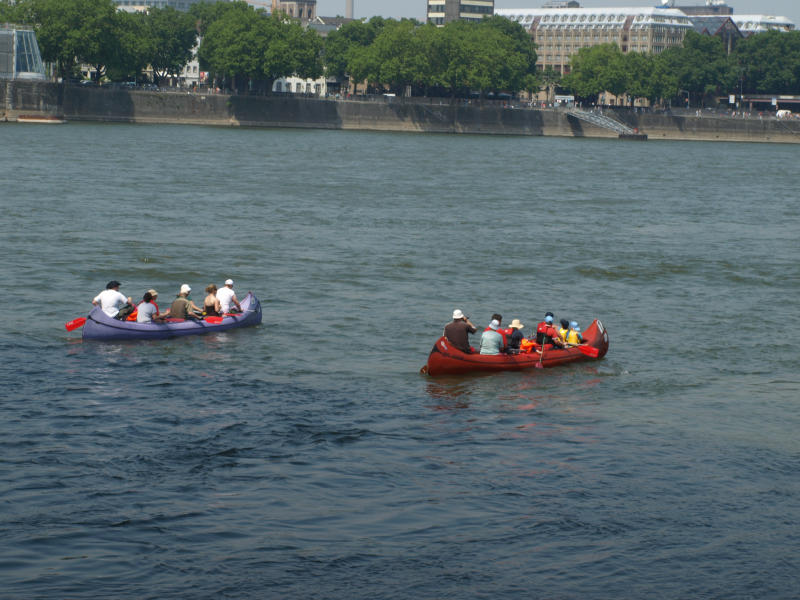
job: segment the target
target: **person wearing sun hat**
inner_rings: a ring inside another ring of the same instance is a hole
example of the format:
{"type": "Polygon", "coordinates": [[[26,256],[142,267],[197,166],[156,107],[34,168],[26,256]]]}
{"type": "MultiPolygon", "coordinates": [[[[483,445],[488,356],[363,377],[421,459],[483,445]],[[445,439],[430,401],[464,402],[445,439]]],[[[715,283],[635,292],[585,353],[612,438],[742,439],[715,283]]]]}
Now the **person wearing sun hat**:
{"type": "Polygon", "coordinates": [[[452,346],[466,353],[472,353],[468,336],[477,332],[477,329],[463,313],[460,309],[453,310],[453,321],[446,325],[443,332],[444,337],[449,341],[452,346]]]}
{"type": "Polygon", "coordinates": [[[521,342],[525,337],[523,331],[524,325],[516,318],[510,323],[509,327],[512,331],[508,345],[508,350],[516,353],[520,350],[521,342]]]}
{"type": "Polygon", "coordinates": [[[218,290],[216,296],[220,303],[221,309],[221,314],[230,313],[231,311],[231,305],[235,305],[238,312],[242,312],[241,306],[233,289],[233,280],[228,278],[225,282],[225,286],[218,290]]]}

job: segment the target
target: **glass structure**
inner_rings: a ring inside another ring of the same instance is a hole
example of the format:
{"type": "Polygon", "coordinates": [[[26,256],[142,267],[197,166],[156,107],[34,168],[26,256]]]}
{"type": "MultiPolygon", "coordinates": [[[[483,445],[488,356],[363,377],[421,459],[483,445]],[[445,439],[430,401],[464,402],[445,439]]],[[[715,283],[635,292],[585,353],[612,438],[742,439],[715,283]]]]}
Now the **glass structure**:
{"type": "Polygon", "coordinates": [[[0,25],[0,79],[45,79],[45,71],[40,52],[34,31],[27,29],[22,29],[7,25],[0,25]]]}

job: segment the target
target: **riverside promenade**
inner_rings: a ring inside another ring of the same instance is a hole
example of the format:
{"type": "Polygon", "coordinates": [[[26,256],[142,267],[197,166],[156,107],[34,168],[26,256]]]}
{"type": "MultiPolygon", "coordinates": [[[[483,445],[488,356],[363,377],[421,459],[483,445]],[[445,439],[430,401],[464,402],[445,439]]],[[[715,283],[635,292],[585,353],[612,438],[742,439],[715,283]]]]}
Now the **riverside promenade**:
{"type": "MultiPolygon", "coordinates": [[[[0,82],[0,122],[14,122],[21,116],[46,116],[63,118],[67,121],[191,124],[225,126],[310,128],[441,133],[616,138],[619,132],[588,123],[556,108],[534,108],[506,103],[450,102],[446,99],[379,97],[371,99],[326,99],[284,95],[268,96],[232,95],[221,93],[195,93],[184,91],[158,91],[5,80],[0,82]]],[[[708,112],[682,114],[616,109],[603,112],[652,140],[684,140],[800,143],[800,120],[751,115],[746,117],[708,112]]]]}

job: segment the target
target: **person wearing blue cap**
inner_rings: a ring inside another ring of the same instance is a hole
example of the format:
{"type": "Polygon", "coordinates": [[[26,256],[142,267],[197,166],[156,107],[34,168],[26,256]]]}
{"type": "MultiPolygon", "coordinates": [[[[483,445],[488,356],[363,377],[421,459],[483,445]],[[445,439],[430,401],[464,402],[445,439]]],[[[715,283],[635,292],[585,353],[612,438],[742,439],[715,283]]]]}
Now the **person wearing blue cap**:
{"type": "Polygon", "coordinates": [[[554,316],[552,312],[547,312],[544,320],[537,325],[536,336],[536,340],[540,347],[547,345],[562,347],[565,345],[559,337],[558,332],[553,326],[554,316]]]}
{"type": "Polygon", "coordinates": [[[581,329],[576,321],[571,321],[570,326],[569,333],[567,339],[567,343],[572,346],[573,345],[578,345],[584,343],[584,341],[581,335],[581,329]]]}

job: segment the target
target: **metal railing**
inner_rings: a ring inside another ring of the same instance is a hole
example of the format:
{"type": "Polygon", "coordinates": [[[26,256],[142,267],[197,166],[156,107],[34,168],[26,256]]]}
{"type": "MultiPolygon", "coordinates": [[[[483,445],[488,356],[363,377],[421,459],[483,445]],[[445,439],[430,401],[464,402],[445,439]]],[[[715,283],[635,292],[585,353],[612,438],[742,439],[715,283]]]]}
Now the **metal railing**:
{"type": "Polygon", "coordinates": [[[594,112],[590,112],[575,108],[571,108],[564,111],[569,115],[581,120],[592,124],[599,127],[611,130],[619,134],[626,135],[634,135],[638,133],[636,130],[606,115],[594,112]]]}

